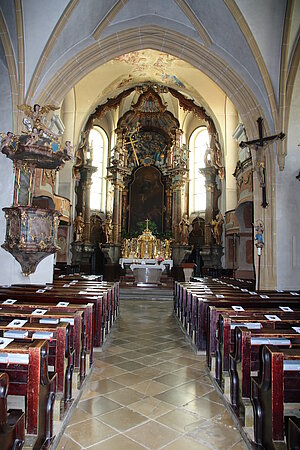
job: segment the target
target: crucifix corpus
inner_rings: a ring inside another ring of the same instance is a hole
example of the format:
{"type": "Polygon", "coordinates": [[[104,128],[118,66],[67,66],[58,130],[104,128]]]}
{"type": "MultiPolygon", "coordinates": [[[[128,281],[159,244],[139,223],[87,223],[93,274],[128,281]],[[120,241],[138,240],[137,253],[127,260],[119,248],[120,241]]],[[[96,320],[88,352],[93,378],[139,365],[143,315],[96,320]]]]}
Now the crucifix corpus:
{"type": "Polygon", "coordinates": [[[268,204],[266,197],[266,191],[265,168],[265,157],[264,148],[272,143],[277,140],[282,140],[285,138],[285,134],[281,132],[281,133],[275,135],[269,136],[263,136],[263,118],[259,117],[257,121],[258,124],[259,138],[254,140],[248,141],[243,141],[238,145],[242,148],[247,147],[256,149],[256,154],[255,169],[257,173],[261,189],[262,187],[262,202],[261,207],[266,208],[268,204]]]}

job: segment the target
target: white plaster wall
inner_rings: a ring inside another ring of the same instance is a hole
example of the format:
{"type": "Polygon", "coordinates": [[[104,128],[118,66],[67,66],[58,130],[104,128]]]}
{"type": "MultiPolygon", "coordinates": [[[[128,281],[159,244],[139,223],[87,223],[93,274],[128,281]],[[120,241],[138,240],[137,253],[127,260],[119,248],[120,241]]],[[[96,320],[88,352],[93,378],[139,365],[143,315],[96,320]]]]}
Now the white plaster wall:
{"type": "Polygon", "coordinates": [[[298,72],[294,89],[290,114],[289,126],[287,132],[287,141],[288,153],[284,171],[277,174],[277,265],[278,267],[277,272],[278,288],[283,289],[300,289],[300,195],[300,181],[296,178],[300,169],[300,149],[299,145],[300,129],[300,73],[298,72]]]}
{"type": "Polygon", "coordinates": [[[278,101],[279,89],[279,85],[280,67],[279,63],[281,55],[280,53],[286,4],[286,0],[265,0],[261,1],[253,0],[237,0],[237,3],[243,15],[247,18],[247,22],[259,47],[266,65],[270,74],[272,84],[274,88],[276,98],[278,101]]]}
{"type": "Polygon", "coordinates": [[[68,3],[68,0],[54,0],[41,2],[38,0],[24,0],[23,4],[24,38],[25,36],[25,91],[27,91],[30,82],[36,66],[47,42],[55,26],[68,3]]]}

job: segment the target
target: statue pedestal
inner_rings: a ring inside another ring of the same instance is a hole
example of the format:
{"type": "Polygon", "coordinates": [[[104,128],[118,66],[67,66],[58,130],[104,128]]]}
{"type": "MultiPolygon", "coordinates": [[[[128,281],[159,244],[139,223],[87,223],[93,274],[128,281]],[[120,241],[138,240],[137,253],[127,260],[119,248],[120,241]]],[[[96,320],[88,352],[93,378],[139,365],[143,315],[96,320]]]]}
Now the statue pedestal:
{"type": "Polygon", "coordinates": [[[181,266],[183,269],[184,276],[185,280],[185,282],[189,282],[191,278],[193,275],[195,264],[193,263],[182,263],[181,266]]]}

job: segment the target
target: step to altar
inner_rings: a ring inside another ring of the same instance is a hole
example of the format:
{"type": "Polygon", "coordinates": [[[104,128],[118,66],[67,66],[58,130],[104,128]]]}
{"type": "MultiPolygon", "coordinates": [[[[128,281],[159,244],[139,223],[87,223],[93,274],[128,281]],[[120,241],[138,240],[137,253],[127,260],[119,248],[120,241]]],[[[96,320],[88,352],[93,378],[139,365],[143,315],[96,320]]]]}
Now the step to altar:
{"type": "Polygon", "coordinates": [[[149,287],[139,287],[135,286],[127,287],[120,285],[120,303],[124,300],[153,301],[173,301],[173,288],[162,287],[160,286],[148,288],[149,287]]]}

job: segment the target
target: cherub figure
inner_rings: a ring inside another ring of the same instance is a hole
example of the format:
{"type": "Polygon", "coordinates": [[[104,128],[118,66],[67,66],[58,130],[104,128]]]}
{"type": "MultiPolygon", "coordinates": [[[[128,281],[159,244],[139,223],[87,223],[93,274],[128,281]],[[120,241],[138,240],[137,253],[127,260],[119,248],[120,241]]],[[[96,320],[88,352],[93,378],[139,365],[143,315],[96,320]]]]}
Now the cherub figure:
{"type": "Polygon", "coordinates": [[[1,150],[5,147],[11,146],[14,136],[15,135],[11,132],[7,132],[6,136],[4,133],[0,133],[1,138],[2,136],[1,145],[1,150]]]}
{"type": "Polygon", "coordinates": [[[38,129],[35,127],[33,127],[32,131],[28,137],[26,141],[25,145],[31,145],[35,144],[38,140],[40,136],[39,133],[38,129]]]}

